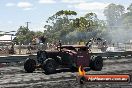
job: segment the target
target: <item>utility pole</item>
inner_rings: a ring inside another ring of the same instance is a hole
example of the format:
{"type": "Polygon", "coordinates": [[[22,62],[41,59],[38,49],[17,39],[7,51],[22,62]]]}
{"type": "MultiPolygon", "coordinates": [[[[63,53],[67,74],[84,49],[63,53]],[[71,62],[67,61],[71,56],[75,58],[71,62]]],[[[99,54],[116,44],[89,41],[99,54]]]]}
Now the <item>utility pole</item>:
{"type": "Polygon", "coordinates": [[[28,27],[29,23],[32,23],[30,22],[26,22],[27,28],[28,30],[29,28],[28,29],[29,25],[28,27]]]}

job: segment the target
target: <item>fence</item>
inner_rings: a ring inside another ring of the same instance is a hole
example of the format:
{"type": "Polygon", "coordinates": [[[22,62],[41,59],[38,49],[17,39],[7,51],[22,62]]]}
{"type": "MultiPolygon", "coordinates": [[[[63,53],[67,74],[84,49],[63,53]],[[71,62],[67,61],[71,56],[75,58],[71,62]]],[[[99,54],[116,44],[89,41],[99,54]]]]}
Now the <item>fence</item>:
{"type": "MultiPolygon", "coordinates": [[[[30,54],[34,54],[39,50],[45,50],[47,49],[54,50],[52,49],[56,48],[56,46],[52,44],[51,45],[47,45],[43,44],[41,45],[14,45],[14,51],[16,55],[21,55],[30,54]]],[[[112,44],[107,46],[110,47],[115,47],[119,50],[117,51],[132,51],[132,44],[130,43],[131,44],[126,44],[116,43],[118,44],[112,44]]],[[[92,45],[91,51],[95,53],[101,53],[102,52],[98,47],[97,45],[92,45]]],[[[9,50],[4,50],[6,49],[2,50],[0,48],[0,55],[9,55],[9,50]]]]}
{"type": "MultiPolygon", "coordinates": [[[[16,54],[14,55],[8,55],[0,56],[0,63],[4,63],[17,62],[21,62],[25,61],[26,58],[32,58],[36,59],[36,54],[35,54],[39,48],[44,49],[44,50],[47,49],[51,49],[55,47],[54,45],[51,47],[49,47],[45,45],[31,45],[33,46],[25,45],[15,45],[14,47],[16,54]],[[32,49],[29,51],[27,50],[32,49]],[[19,55],[16,55],[17,54],[19,55]]],[[[97,46],[94,46],[91,48],[95,49],[96,52],[92,52],[91,55],[99,55],[103,57],[104,59],[109,58],[119,58],[123,57],[128,58],[128,57],[132,58],[132,44],[119,44],[118,46],[116,45],[113,46],[123,49],[125,49],[125,51],[107,52],[99,52],[97,46]]],[[[111,47],[112,47],[112,45],[108,45],[111,47]]]]}
{"type": "MultiPolygon", "coordinates": [[[[0,56],[0,63],[5,63],[18,62],[24,62],[27,58],[31,58],[35,60],[36,60],[37,57],[36,54],[31,54],[33,55],[14,55],[4,56],[0,56]]],[[[98,56],[96,55],[102,56],[103,59],[110,59],[121,58],[125,57],[126,58],[132,58],[132,51],[127,51],[123,52],[110,52],[102,53],[104,52],[100,53],[91,53],[91,55],[95,55],[98,56]]]]}
{"type": "Polygon", "coordinates": [[[47,46],[43,44],[44,45],[16,45],[14,46],[15,54],[33,54],[37,52],[39,50],[43,50],[47,49],[47,46]]]}

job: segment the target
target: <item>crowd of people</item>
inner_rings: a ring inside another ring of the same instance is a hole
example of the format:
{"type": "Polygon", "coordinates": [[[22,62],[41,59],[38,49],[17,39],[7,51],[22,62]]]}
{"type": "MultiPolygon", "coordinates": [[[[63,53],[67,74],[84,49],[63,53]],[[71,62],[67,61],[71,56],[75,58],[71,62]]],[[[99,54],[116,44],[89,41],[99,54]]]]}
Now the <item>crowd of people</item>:
{"type": "Polygon", "coordinates": [[[42,47],[43,49],[43,46],[46,40],[46,37],[44,36],[33,36],[32,42],[28,44],[30,45],[27,47],[27,48],[30,53],[31,50],[35,50],[39,48],[39,45],[42,45],[41,49],[42,47]]]}

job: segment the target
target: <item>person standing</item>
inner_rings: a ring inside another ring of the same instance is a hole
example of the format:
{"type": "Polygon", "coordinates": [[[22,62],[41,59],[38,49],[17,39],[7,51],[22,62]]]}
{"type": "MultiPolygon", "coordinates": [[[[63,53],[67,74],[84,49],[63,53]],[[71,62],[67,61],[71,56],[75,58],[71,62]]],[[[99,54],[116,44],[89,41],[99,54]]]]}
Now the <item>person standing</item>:
{"type": "Polygon", "coordinates": [[[37,35],[35,39],[36,41],[36,45],[39,45],[40,41],[39,37],[37,35]]]}
{"type": "Polygon", "coordinates": [[[36,45],[36,41],[34,36],[33,35],[32,44],[32,45],[36,45]]]}

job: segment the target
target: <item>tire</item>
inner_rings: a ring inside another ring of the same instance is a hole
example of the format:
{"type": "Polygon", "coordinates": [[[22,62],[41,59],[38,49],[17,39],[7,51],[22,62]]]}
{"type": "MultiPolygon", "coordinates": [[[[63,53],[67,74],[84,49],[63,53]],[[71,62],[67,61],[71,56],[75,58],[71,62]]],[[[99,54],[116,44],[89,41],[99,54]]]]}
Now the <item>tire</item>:
{"type": "Polygon", "coordinates": [[[31,73],[34,71],[35,71],[36,63],[36,61],[32,59],[28,58],[27,58],[24,64],[24,68],[26,72],[31,73]]]}
{"type": "Polygon", "coordinates": [[[90,62],[90,68],[93,70],[97,71],[101,71],[103,66],[103,60],[101,56],[96,56],[98,57],[93,57],[90,62]]]}
{"type": "Polygon", "coordinates": [[[54,59],[50,58],[46,60],[45,60],[42,67],[46,74],[52,74],[56,72],[56,67],[57,65],[54,59]]]}

